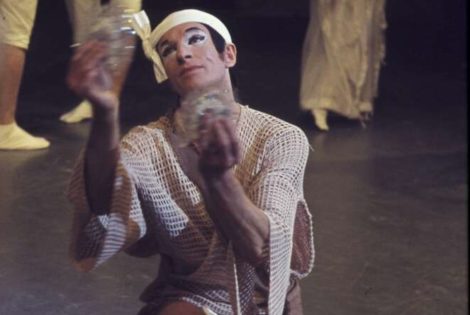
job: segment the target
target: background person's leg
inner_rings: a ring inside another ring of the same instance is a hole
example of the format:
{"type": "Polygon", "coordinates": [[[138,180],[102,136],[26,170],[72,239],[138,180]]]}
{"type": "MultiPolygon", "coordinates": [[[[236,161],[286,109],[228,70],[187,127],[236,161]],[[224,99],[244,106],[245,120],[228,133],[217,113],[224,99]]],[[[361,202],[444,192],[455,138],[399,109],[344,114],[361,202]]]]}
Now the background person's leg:
{"type": "Polygon", "coordinates": [[[22,150],[41,149],[49,146],[49,142],[43,138],[35,137],[31,135],[17,125],[15,117],[16,112],[18,95],[24,68],[25,58],[36,13],[37,2],[33,0],[24,0],[10,1],[0,0],[0,66],[0,149],[13,150],[22,150]]]}
{"type": "Polygon", "coordinates": [[[0,125],[10,124],[15,122],[16,104],[18,94],[24,67],[26,51],[22,48],[17,47],[6,44],[1,44],[0,53],[0,125]]]}
{"type": "MultiPolygon", "coordinates": [[[[101,7],[100,0],[67,0],[66,5],[73,32],[74,44],[79,44],[85,40],[88,32],[88,27],[95,17],[94,14],[98,13],[101,7]]],[[[85,99],[71,110],[60,116],[60,120],[66,123],[76,123],[92,118],[92,109],[91,104],[85,99]]]]}

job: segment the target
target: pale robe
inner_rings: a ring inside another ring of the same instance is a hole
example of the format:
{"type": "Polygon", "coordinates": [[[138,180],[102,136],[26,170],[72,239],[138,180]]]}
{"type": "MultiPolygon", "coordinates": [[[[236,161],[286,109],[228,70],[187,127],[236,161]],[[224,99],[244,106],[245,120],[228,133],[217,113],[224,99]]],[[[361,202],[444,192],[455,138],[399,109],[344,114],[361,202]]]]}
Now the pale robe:
{"type": "Polygon", "coordinates": [[[385,0],[310,0],[310,19],[303,46],[302,57],[300,99],[301,108],[305,110],[322,109],[328,110],[352,119],[358,119],[365,114],[372,113],[374,99],[376,98],[380,68],[385,55],[384,32],[386,27],[385,12],[385,0]]]}

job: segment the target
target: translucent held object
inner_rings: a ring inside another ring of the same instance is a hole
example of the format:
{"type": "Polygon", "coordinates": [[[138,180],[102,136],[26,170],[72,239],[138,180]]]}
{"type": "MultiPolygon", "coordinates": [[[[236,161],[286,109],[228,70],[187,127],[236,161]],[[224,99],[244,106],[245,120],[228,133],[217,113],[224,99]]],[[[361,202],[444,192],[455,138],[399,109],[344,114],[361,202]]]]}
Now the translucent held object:
{"type": "Polygon", "coordinates": [[[188,144],[199,137],[199,131],[203,117],[207,114],[210,113],[213,118],[224,117],[229,118],[231,114],[230,107],[229,108],[230,100],[227,93],[217,90],[207,90],[203,91],[197,91],[190,94],[182,100],[182,122],[185,134],[184,144],[188,144]]]}
{"type": "Polygon", "coordinates": [[[105,62],[109,70],[113,72],[117,71],[120,64],[128,62],[132,55],[135,48],[135,32],[131,25],[131,20],[132,14],[124,9],[125,8],[115,5],[110,4],[102,6],[101,11],[97,12],[94,16],[90,16],[90,21],[87,40],[99,40],[107,43],[108,47],[108,55],[105,62]]]}

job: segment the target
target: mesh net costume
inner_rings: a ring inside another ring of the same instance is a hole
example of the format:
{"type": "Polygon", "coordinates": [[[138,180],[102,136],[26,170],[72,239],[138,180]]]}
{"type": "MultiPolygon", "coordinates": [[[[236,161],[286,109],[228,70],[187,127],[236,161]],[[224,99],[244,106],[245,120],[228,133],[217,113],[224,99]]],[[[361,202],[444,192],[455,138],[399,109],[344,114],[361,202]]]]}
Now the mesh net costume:
{"type": "Polygon", "coordinates": [[[312,222],[303,194],[303,177],[310,147],[304,133],[297,127],[272,116],[241,105],[240,117],[236,129],[241,151],[241,162],[235,166],[234,171],[246,193],[254,204],[265,212],[270,221],[269,256],[266,264],[257,268],[238,258],[230,243],[222,239],[208,214],[197,186],[187,177],[182,168],[168,138],[173,129],[170,119],[164,117],[148,125],[135,127],[121,141],[119,162],[116,171],[111,207],[107,215],[95,216],[89,210],[85,187],[83,155],[78,161],[70,185],[68,195],[75,207],[71,253],[72,260],[79,269],[90,270],[101,264],[118,252],[123,251],[136,256],[161,255],[158,278],[142,293],[141,299],[150,304],[158,305],[169,300],[183,300],[201,307],[206,307],[219,315],[240,314],[282,314],[287,290],[291,280],[305,277],[312,269],[314,256],[312,222]],[[259,303],[255,297],[261,295],[266,303],[259,303]]]}

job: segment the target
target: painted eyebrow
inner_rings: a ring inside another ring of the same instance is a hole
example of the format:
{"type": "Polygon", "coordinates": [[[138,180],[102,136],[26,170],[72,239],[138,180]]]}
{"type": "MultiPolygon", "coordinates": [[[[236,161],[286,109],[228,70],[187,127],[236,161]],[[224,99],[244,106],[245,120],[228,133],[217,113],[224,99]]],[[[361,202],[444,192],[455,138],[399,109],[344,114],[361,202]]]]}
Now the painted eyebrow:
{"type": "MultiPolygon", "coordinates": [[[[185,33],[187,33],[195,30],[199,30],[204,32],[205,31],[201,28],[197,27],[193,26],[195,27],[191,27],[185,30],[185,33]]],[[[170,43],[169,42],[168,40],[164,40],[163,42],[159,44],[157,48],[160,49],[162,49],[162,47],[170,43]]]]}

